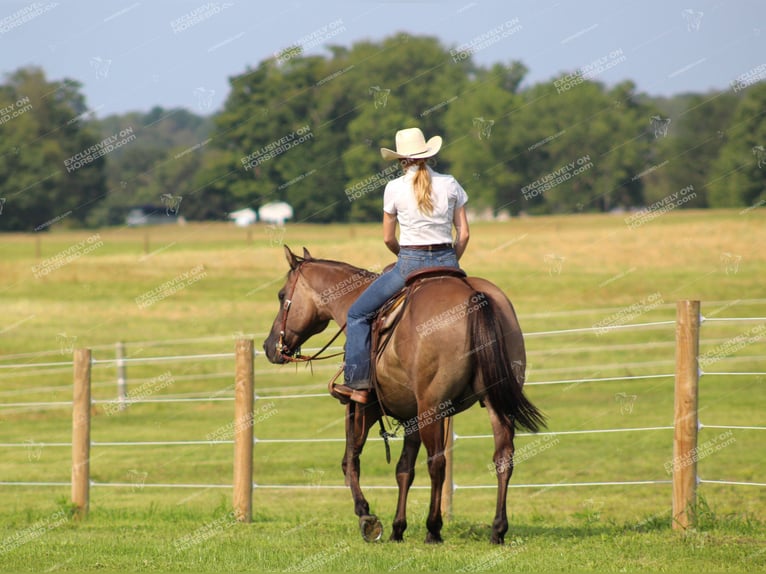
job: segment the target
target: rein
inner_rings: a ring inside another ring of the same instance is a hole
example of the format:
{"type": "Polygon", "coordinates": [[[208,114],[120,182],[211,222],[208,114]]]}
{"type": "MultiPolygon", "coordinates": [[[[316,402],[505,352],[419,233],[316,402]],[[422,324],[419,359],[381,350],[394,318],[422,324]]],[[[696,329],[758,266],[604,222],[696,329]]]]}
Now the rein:
{"type": "MultiPolygon", "coordinates": [[[[343,351],[320,357],[319,355],[329,348],[331,344],[335,341],[346,328],[346,323],[343,324],[332,338],[318,351],[314,354],[310,356],[300,354],[300,346],[292,352],[284,342],[284,338],[289,310],[291,306],[293,296],[299,277],[296,277],[290,291],[289,297],[284,299],[283,306],[284,311],[279,338],[276,344],[276,350],[285,361],[297,363],[302,362],[310,362],[314,360],[321,360],[330,359],[344,354],[343,351]]],[[[298,275],[302,277],[299,265],[296,269],[298,275]]]]}

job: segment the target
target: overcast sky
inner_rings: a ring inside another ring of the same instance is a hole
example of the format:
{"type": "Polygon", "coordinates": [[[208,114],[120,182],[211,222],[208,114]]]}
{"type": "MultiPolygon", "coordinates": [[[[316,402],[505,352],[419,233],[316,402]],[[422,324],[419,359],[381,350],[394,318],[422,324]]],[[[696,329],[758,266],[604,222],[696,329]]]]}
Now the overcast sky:
{"type": "Polygon", "coordinates": [[[626,79],[634,80],[640,91],[655,95],[673,95],[681,92],[725,89],[738,77],[763,64],[766,59],[766,0],[526,0],[388,1],[286,0],[282,1],[128,0],[86,0],[30,1],[0,0],[0,70],[5,74],[25,65],[41,65],[50,79],[72,78],[82,83],[89,107],[101,116],[135,110],[148,111],[152,106],[185,107],[199,113],[211,113],[220,109],[229,91],[228,79],[291,45],[301,44],[306,53],[325,53],[327,43],[348,46],[362,39],[377,40],[401,32],[439,37],[446,48],[467,51],[482,65],[520,60],[530,69],[525,85],[549,79],[562,72],[591,69],[595,79],[610,85],[626,79]]]}

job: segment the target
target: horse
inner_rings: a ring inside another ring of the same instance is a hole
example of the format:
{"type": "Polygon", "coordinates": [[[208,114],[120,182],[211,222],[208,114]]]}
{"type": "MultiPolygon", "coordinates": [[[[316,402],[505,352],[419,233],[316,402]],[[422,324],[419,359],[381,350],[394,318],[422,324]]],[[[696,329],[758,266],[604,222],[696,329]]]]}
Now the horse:
{"type": "MultiPolygon", "coordinates": [[[[502,545],[509,526],[506,511],[507,490],[513,469],[514,433],[518,428],[536,432],[545,425],[545,417],[527,398],[523,391],[526,357],[522,333],[512,303],[500,289],[488,280],[476,277],[439,276],[421,280],[412,291],[384,348],[373,361],[376,400],[364,405],[353,402],[346,404],[346,447],[341,466],[351,492],[363,537],[368,541],[379,539],[383,526],[371,511],[360,487],[360,456],[371,427],[386,414],[404,425],[403,448],[396,467],[398,499],[390,540],[401,542],[407,526],[406,511],[407,495],[415,475],[415,462],[422,442],[426,447],[431,488],[425,543],[442,543],[441,493],[445,477],[445,419],[479,403],[487,409],[494,437],[494,463],[497,479],[497,499],[490,542],[502,545]]],[[[302,258],[283,246],[289,269],[285,282],[278,294],[280,305],[269,334],[263,345],[268,361],[277,364],[317,358],[300,355],[300,345],[334,321],[343,328],[350,305],[377,275],[344,262],[313,258],[304,246],[302,258]]]]}

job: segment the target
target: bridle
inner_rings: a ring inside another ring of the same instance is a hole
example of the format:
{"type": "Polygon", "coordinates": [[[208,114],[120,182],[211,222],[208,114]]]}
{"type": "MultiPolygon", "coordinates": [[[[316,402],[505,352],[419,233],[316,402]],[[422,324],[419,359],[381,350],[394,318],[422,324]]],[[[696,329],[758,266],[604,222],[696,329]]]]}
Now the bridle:
{"type": "Polygon", "coordinates": [[[317,352],[313,355],[309,356],[300,354],[300,346],[292,350],[285,344],[284,339],[288,317],[288,313],[291,306],[293,297],[299,278],[303,276],[301,272],[301,268],[303,260],[295,267],[296,277],[291,286],[289,296],[284,299],[282,303],[283,311],[283,317],[280,328],[279,337],[276,343],[276,352],[285,362],[309,362],[313,360],[321,360],[333,358],[344,354],[343,351],[321,357],[319,355],[329,348],[332,343],[336,340],[345,329],[346,325],[345,323],[341,326],[337,333],[317,352]]]}

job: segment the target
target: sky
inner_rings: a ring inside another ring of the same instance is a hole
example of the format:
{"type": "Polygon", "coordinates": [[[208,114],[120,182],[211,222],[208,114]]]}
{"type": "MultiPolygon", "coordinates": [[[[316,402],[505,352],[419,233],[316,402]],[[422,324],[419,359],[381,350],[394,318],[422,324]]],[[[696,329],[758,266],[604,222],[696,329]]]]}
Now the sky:
{"type": "Polygon", "coordinates": [[[480,65],[519,60],[530,70],[522,87],[581,69],[609,86],[628,79],[636,83],[638,91],[657,96],[729,88],[736,79],[763,64],[766,52],[766,0],[544,0],[346,1],[328,0],[296,1],[114,0],[0,0],[0,70],[4,75],[29,64],[43,67],[49,80],[75,79],[81,83],[89,108],[99,117],[131,111],[147,111],[157,105],[167,108],[184,107],[204,115],[220,110],[229,92],[229,79],[290,46],[301,45],[305,54],[327,54],[327,45],[349,46],[361,40],[378,41],[401,32],[438,37],[446,48],[470,55],[480,65]]]}

